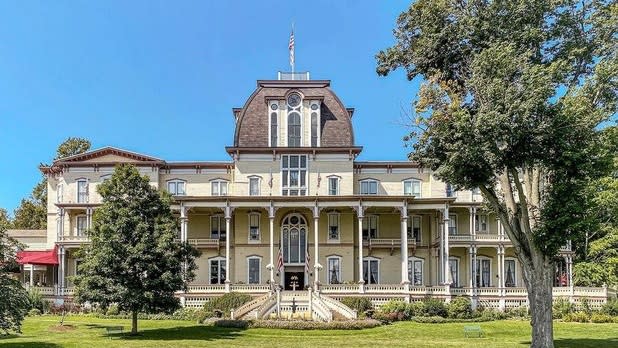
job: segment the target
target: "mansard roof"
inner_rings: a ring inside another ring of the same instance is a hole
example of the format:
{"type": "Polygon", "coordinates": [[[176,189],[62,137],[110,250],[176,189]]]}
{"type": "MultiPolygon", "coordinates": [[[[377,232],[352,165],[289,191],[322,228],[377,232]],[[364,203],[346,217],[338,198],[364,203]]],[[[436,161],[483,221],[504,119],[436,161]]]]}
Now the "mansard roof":
{"type": "Polygon", "coordinates": [[[321,100],[321,109],[322,121],[320,127],[322,147],[354,147],[354,137],[351,119],[354,109],[345,107],[343,103],[331,89],[329,80],[258,80],[256,89],[248,99],[243,107],[232,109],[236,120],[236,127],[234,139],[234,148],[252,148],[269,146],[268,111],[267,103],[268,99],[283,99],[294,90],[299,93],[306,99],[321,100]]]}

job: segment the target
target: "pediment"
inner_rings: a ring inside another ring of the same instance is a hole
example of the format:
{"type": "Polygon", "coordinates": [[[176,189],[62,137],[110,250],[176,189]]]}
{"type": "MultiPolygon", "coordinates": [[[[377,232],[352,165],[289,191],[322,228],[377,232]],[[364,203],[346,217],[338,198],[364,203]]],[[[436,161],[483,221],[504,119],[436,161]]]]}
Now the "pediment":
{"type": "Polygon", "coordinates": [[[90,151],[80,154],[63,158],[56,161],[55,164],[91,163],[162,163],[163,160],[153,157],[125,150],[112,147],[107,147],[90,151]]]}

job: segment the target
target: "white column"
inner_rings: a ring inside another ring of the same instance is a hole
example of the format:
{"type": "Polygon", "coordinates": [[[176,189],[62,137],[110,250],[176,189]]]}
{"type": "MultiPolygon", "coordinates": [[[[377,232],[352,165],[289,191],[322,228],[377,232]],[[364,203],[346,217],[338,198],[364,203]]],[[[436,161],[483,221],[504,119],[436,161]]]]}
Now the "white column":
{"type": "Polygon", "coordinates": [[[60,286],[62,290],[62,294],[64,294],[65,282],[65,263],[66,265],[65,256],[65,251],[64,246],[61,246],[60,249],[61,254],[60,267],[61,271],[60,286]]]}
{"type": "Polygon", "coordinates": [[[474,245],[472,245],[468,248],[469,254],[469,276],[470,274],[469,285],[470,289],[474,289],[474,280],[475,276],[474,265],[474,255],[476,254],[476,250],[474,245]]]}
{"type": "Polygon", "coordinates": [[[93,208],[88,208],[87,211],[87,228],[89,231],[92,227],[92,220],[93,208]]]}
{"type": "Polygon", "coordinates": [[[476,216],[477,210],[476,212],[476,207],[472,207],[471,209],[471,213],[470,220],[471,218],[470,225],[470,235],[471,235],[475,236],[474,238],[475,240],[476,235],[476,216]]]}
{"type": "Polygon", "coordinates": [[[317,290],[319,285],[319,270],[320,266],[319,261],[319,223],[320,211],[318,206],[316,205],[313,210],[314,226],[314,289],[317,290]]]}
{"type": "Polygon", "coordinates": [[[31,288],[34,284],[33,280],[34,272],[34,265],[32,264],[30,264],[30,279],[29,284],[31,288]]]}
{"type": "Polygon", "coordinates": [[[445,204],[444,213],[444,237],[445,235],[444,242],[444,265],[443,263],[444,271],[444,281],[445,285],[450,285],[450,281],[449,278],[450,274],[449,263],[449,236],[448,232],[449,218],[449,206],[445,204]]]}
{"type": "Polygon", "coordinates": [[[499,304],[500,310],[505,311],[505,288],[504,290],[505,282],[505,278],[504,274],[505,268],[505,253],[504,246],[500,245],[498,248],[498,253],[499,265],[498,269],[499,273],[499,297],[500,295],[499,304]]]}
{"type": "Polygon", "coordinates": [[[358,258],[358,283],[361,284],[361,288],[364,283],[364,279],[363,277],[364,273],[363,266],[363,237],[362,224],[364,216],[364,207],[360,205],[356,207],[358,219],[358,258]]]}
{"type": "Polygon", "coordinates": [[[275,268],[274,259],[274,222],[276,210],[272,205],[269,208],[269,249],[270,265],[269,263],[270,269],[270,278],[271,290],[274,285],[274,272],[275,268]]]}
{"type": "Polygon", "coordinates": [[[226,205],[225,209],[226,231],[226,246],[225,259],[226,263],[225,278],[225,288],[226,292],[230,292],[230,286],[231,282],[230,277],[230,267],[231,269],[230,260],[230,242],[232,233],[230,228],[231,226],[232,208],[226,205]]]}
{"type": "Polygon", "coordinates": [[[407,234],[408,224],[407,204],[404,203],[404,206],[400,208],[401,210],[401,217],[400,215],[401,223],[401,229],[400,233],[401,237],[401,283],[405,285],[410,284],[408,273],[408,238],[407,234]]]}
{"type": "Polygon", "coordinates": [[[444,234],[445,232],[444,223],[441,214],[443,213],[438,212],[436,216],[436,222],[437,234],[439,238],[439,248],[437,258],[436,256],[437,262],[437,285],[442,285],[444,282],[444,277],[443,272],[444,268],[443,264],[444,258],[444,242],[445,238],[444,234]]]}
{"type": "Polygon", "coordinates": [[[180,209],[181,217],[180,216],[181,227],[180,236],[181,242],[186,242],[188,239],[188,232],[187,230],[188,226],[188,222],[187,209],[183,206],[182,205],[180,209]]]}

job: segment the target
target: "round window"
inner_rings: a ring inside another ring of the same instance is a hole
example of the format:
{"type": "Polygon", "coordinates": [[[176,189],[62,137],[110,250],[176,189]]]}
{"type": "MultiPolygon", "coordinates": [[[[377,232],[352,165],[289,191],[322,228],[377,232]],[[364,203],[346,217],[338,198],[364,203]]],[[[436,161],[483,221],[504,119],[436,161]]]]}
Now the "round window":
{"type": "Polygon", "coordinates": [[[278,105],[276,103],[272,103],[274,104],[271,104],[271,108],[272,110],[276,110],[278,109],[278,105]]]}
{"type": "Polygon", "coordinates": [[[301,98],[299,94],[297,93],[293,93],[289,95],[287,99],[287,102],[290,107],[295,107],[299,106],[301,102],[301,98]]]}
{"type": "Polygon", "coordinates": [[[317,110],[318,108],[318,104],[312,104],[311,107],[312,110],[317,110]]]}

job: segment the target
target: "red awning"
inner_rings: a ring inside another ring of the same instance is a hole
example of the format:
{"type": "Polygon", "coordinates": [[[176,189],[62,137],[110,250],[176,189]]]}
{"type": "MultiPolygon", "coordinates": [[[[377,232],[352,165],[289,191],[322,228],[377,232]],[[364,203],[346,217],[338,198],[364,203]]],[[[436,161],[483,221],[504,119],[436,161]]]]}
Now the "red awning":
{"type": "Polygon", "coordinates": [[[19,264],[57,265],[58,265],[57,249],[56,251],[55,247],[53,250],[37,251],[19,251],[17,254],[17,259],[19,264]]]}

